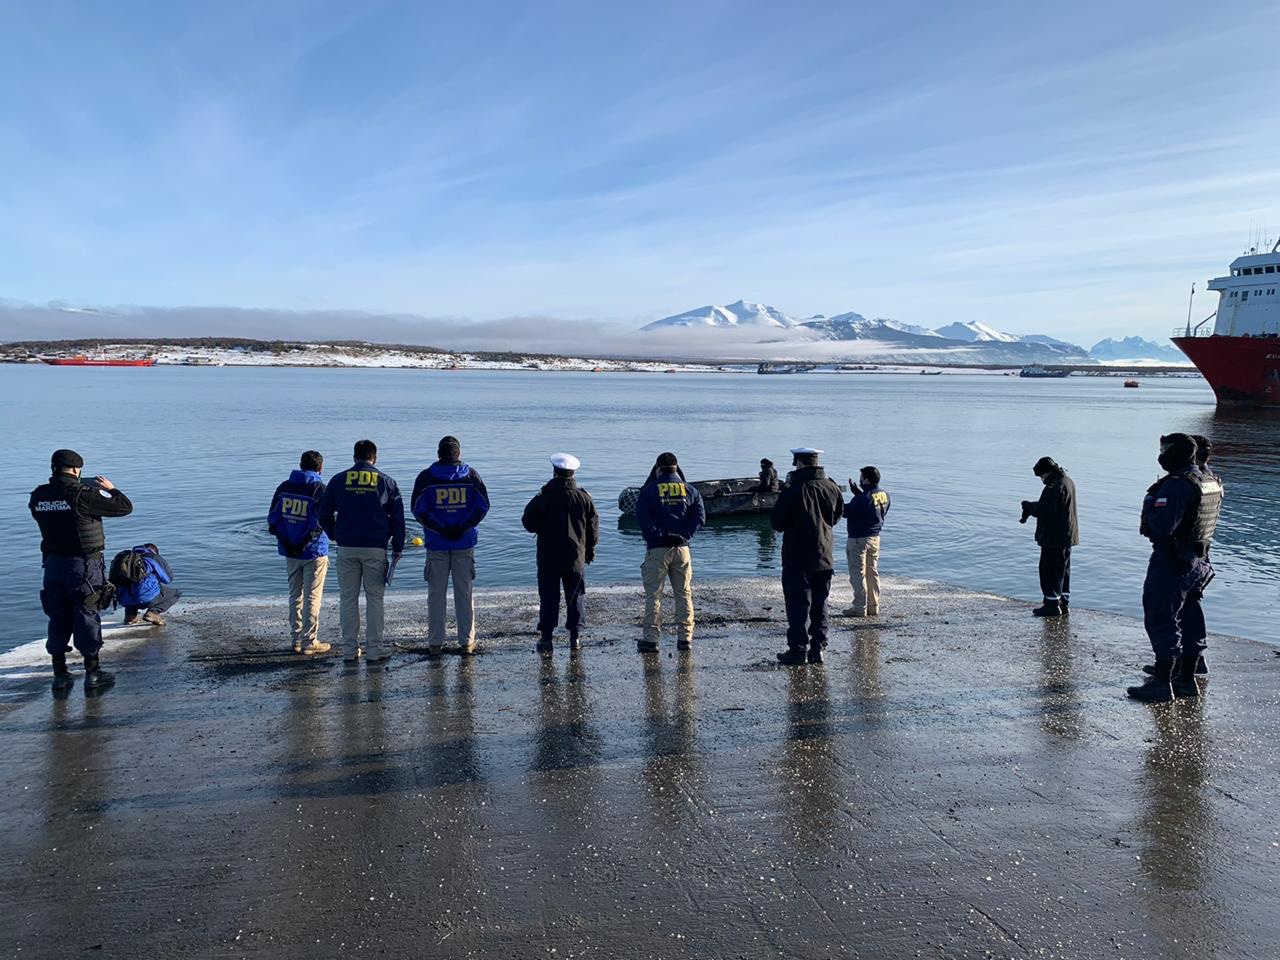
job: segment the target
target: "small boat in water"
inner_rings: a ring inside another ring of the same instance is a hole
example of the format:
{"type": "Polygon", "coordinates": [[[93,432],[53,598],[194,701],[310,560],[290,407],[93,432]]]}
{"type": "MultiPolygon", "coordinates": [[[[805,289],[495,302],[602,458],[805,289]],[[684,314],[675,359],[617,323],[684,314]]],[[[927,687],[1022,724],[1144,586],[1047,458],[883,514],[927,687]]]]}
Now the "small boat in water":
{"type": "Polygon", "coordinates": [[[1123,386],[1127,388],[1138,388],[1142,384],[1137,380],[1132,379],[1128,379],[1124,381],[1123,386]]]}
{"type": "MultiPolygon", "coordinates": [[[[760,480],[756,477],[689,482],[702,496],[708,517],[759,514],[771,511],[778,497],[777,493],[761,493],[756,490],[760,480]]],[[[642,488],[638,486],[624,488],[618,499],[619,509],[624,519],[634,520],[636,503],[642,488]]]]}
{"type": "Polygon", "coordinates": [[[1021,369],[1019,373],[1019,378],[1064,378],[1070,376],[1071,371],[1068,369],[1052,369],[1039,365],[1031,365],[1021,369]]]}

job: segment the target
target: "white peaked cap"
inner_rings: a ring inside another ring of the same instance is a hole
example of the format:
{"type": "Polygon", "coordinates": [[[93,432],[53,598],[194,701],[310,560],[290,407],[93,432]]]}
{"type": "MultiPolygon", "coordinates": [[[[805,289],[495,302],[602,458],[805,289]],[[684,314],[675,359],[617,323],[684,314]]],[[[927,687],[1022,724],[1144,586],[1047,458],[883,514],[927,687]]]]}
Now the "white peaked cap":
{"type": "Polygon", "coordinates": [[[824,453],[823,450],[810,447],[798,447],[794,448],[791,448],[790,452],[794,455],[819,455],[824,453]]]}
{"type": "Polygon", "coordinates": [[[552,466],[559,469],[577,471],[581,466],[580,460],[572,454],[564,453],[555,453],[550,458],[550,462],[552,466]]]}

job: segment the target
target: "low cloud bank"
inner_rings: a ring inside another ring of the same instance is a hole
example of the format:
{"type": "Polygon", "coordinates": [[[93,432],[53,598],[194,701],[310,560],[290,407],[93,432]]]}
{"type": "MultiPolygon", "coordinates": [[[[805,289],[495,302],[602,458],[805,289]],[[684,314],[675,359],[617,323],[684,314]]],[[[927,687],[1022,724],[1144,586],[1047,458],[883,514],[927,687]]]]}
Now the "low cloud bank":
{"type": "Polygon", "coordinates": [[[0,341],[225,337],[311,341],[346,340],[425,345],[458,350],[523,352],[666,359],[717,359],[728,360],[866,358],[884,352],[887,344],[871,342],[843,343],[797,341],[794,332],[780,330],[770,343],[757,343],[720,329],[686,328],[640,332],[633,323],[587,319],[567,320],[541,316],[517,316],[490,320],[375,313],[351,310],[299,311],[226,307],[88,307],[57,302],[40,305],[0,301],[0,341]]]}

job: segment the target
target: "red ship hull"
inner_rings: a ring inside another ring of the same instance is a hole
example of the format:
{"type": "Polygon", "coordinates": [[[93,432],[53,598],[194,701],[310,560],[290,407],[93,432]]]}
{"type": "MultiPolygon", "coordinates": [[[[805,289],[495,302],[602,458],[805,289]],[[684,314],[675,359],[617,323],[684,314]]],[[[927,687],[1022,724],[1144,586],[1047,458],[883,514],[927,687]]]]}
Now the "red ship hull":
{"type": "Polygon", "coordinates": [[[1280,339],[1273,337],[1214,336],[1204,337],[1175,337],[1171,340],[1196,365],[1215,392],[1219,405],[1237,407],[1280,406],[1280,339]]]}
{"type": "Polygon", "coordinates": [[[42,358],[43,362],[50,365],[61,366],[121,367],[147,367],[154,366],[156,362],[154,358],[130,359],[95,359],[83,357],[70,357],[68,358],[42,358]]]}

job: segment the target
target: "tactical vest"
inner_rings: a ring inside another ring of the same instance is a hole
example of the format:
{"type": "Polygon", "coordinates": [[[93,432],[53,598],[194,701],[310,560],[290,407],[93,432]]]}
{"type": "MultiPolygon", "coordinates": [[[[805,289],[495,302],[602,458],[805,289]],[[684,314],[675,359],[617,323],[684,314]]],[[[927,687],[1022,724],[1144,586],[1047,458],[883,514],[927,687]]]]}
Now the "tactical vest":
{"type": "Polygon", "coordinates": [[[1178,546],[1204,557],[1216,529],[1220,514],[1223,497],[1223,487],[1219,478],[1192,470],[1180,476],[1196,489],[1195,507],[1186,511],[1173,537],[1178,546]]]}
{"type": "Polygon", "coordinates": [[[42,538],[41,548],[44,555],[88,557],[103,552],[105,541],[101,518],[83,515],[78,506],[81,497],[98,495],[96,489],[83,485],[79,480],[63,474],[36,488],[31,494],[29,508],[40,529],[42,538]]]}

